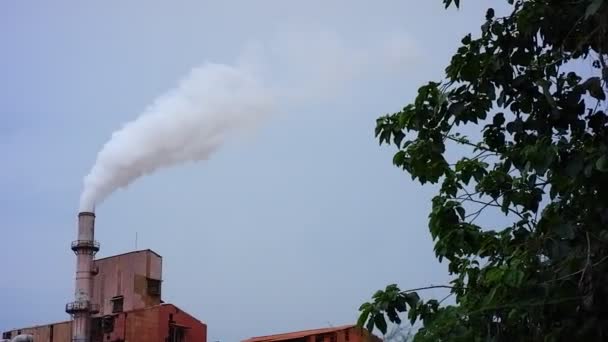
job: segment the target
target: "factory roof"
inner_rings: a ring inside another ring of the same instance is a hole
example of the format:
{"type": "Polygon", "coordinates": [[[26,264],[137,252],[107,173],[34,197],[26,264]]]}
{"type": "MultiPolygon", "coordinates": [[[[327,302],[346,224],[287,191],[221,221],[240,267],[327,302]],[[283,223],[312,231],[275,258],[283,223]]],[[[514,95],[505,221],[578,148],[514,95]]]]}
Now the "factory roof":
{"type": "Polygon", "coordinates": [[[163,257],[159,254],[150,249],[142,249],[144,250],[139,250],[127,252],[115,255],[112,255],[101,258],[96,258],[95,261],[97,261],[115,257],[122,256],[130,254],[146,252],[150,252],[154,254],[160,258],[162,258],[163,257]]]}
{"type": "Polygon", "coordinates": [[[268,342],[283,341],[301,338],[316,335],[329,333],[336,332],[348,329],[355,327],[355,325],[344,325],[342,326],[334,327],[318,329],[300,331],[266,336],[254,337],[247,339],[241,342],[268,342]]]}
{"type": "MultiPolygon", "coordinates": [[[[26,330],[37,329],[35,328],[45,327],[51,325],[56,325],[70,323],[72,322],[70,320],[64,321],[66,320],[62,321],[45,324],[41,324],[33,325],[25,327],[15,328],[7,330],[6,331],[26,330]]],[[[1,342],[3,340],[1,339],[0,339],[1,342]]]]}

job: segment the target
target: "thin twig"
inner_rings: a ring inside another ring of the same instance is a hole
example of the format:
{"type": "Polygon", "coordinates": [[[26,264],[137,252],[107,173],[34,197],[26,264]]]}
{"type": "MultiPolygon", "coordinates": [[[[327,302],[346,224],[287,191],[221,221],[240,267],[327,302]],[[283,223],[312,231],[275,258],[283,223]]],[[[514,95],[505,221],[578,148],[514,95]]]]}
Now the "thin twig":
{"type": "Polygon", "coordinates": [[[465,219],[469,217],[474,215],[474,217],[467,223],[471,224],[477,219],[484,209],[488,207],[489,206],[491,202],[484,205],[478,210],[474,213],[470,214],[466,216],[465,215],[465,219]]]}
{"type": "Polygon", "coordinates": [[[479,145],[474,144],[469,142],[457,139],[448,135],[447,135],[444,137],[455,142],[473,147],[477,148],[478,149],[486,151],[491,152],[498,154],[498,152],[491,149],[490,148],[479,145]]]}
{"type": "Polygon", "coordinates": [[[451,292],[443,298],[438,302],[438,306],[439,305],[442,303],[451,296],[453,295],[453,292],[451,292]]]}
{"type": "Polygon", "coordinates": [[[582,272],[578,285],[580,287],[582,283],[587,269],[590,265],[590,261],[591,257],[590,255],[591,251],[590,240],[588,231],[587,233],[586,231],[587,250],[587,256],[585,265],[582,271],[582,272]]]}
{"type": "MultiPolygon", "coordinates": [[[[584,268],[577,271],[558,278],[553,280],[551,280],[544,282],[545,284],[562,280],[564,280],[578,274],[582,272],[584,272],[585,268],[584,268]]],[[[594,267],[602,263],[606,260],[608,259],[608,255],[606,256],[605,256],[597,262],[591,265],[591,267],[594,267]]]]}
{"type": "MultiPolygon", "coordinates": [[[[522,219],[526,219],[523,216],[523,214],[516,210],[511,208],[507,207],[507,210],[515,214],[522,219]]],[[[498,203],[497,199],[492,200],[495,202],[497,206],[502,208],[502,206],[498,203]]]]}

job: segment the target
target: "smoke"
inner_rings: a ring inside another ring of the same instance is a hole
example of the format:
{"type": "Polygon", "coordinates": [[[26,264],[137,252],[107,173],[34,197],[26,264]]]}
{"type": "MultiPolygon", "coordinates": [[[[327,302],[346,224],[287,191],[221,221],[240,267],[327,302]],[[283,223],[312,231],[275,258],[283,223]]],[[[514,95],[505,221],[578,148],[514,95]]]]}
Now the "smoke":
{"type": "Polygon", "coordinates": [[[412,63],[411,57],[417,57],[420,51],[408,35],[388,35],[380,39],[376,37],[363,46],[355,47],[334,32],[320,30],[307,32],[296,31],[283,33],[268,44],[251,42],[239,59],[235,67],[217,64],[206,64],[193,70],[172,90],[160,97],[133,121],[128,123],[114,133],[98,154],[97,159],[89,174],[85,178],[80,203],[80,211],[91,211],[114,191],[127,186],[140,177],[160,169],[191,161],[200,161],[209,158],[227,139],[243,129],[250,128],[275,111],[276,107],[290,106],[336,98],[345,88],[372,75],[397,74],[412,63]],[[263,85],[260,79],[271,82],[263,85]]]}
{"type": "Polygon", "coordinates": [[[80,201],[80,211],[94,211],[95,205],[100,203],[115,190],[127,186],[140,177],[166,167],[191,161],[199,161],[207,159],[220,147],[228,137],[243,129],[250,128],[274,110],[274,99],[271,92],[261,83],[247,67],[239,66],[234,67],[217,64],[206,64],[192,70],[188,76],[181,80],[176,88],[161,96],[133,121],[126,124],[112,135],[110,139],[99,152],[95,163],[90,172],[84,179],[84,187],[80,201]]]}
{"type": "Polygon", "coordinates": [[[369,81],[382,80],[381,84],[385,84],[387,78],[401,78],[411,71],[411,67],[419,62],[423,52],[412,36],[400,31],[386,33],[381,36],[372,33],[367,37],[359,37],[354,41],[330,29],[318,28],[286,27],[267,41],[252,41],[246,48],[244,55],[251,65],[254,60],[255,68],[273,81],[273,92],[280,101],[291,106],[296,106],[335,100],[341,96],[348,96],[354,87],[361,85],[369,87],[376,86],[369,81]]]}

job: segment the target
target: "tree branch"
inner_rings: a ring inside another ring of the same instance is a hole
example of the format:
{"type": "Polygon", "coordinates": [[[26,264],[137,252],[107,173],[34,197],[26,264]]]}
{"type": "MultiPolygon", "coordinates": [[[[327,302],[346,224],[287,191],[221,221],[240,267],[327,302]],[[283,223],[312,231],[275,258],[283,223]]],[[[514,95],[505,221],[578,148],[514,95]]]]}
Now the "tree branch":
{"type": "Polygon", "coordinates": [[[493,150],[483,146],[474,144],[470,142],[455,138],[449,135],[446,135],[445,138],[453,141],[460,144],[466,145],[482,150],[489,152],[492,152],[498,154],[499,152],[493,150]]]}
{"type": "Polygon", "coordinates": [[[423,290],[434,289],[438,288],[457,289],[467,289],[464,287],[457,287],[445,285],[433,285],[429,286],[410,289],[401,291],[402,294],[405,294],[411,292],[423,290]]]}

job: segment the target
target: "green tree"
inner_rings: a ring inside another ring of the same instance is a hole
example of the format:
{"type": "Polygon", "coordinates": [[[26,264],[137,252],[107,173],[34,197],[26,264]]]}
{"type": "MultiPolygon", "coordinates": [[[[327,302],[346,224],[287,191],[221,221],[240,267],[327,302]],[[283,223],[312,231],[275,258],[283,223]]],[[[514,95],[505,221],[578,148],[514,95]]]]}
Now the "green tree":
{"type": "MultiPolygon", "coordinates": [[[[423,289],[402,291],[397,285],[390,285],[360,307],[359,325],[386,332],[388,321],[398,323],[406,316],[412,322],[421,322],[423,326],[415,335],[415,341],[608,341],[608,121],[605,90],[608,82],[608,0],[507,0],[512,10],[506,17],[496,17],[493,9],[488,9],[479,36],[466,35],[445,71],[445,80],[420,86],[415,100],[400,111],[377,119],[376,135],[381,143],[394,144],[398,149],[392,162],[422,184],[437,183],[440,189],[432,201],[429,226],[437,258],[448,263],[452,281],[446,285],[455,300],[454,305],[444,305],[436,300],[422,301],[417,292],[423,289]],[[492,210],[505,214],[505,225],[480,226],[476,221],[479,215],[492,210]],[[468,149],[464,157],[450,160],[446,151],[454,146],[468,149]]],[[[446,7],[461,5],[459,0],[443,0],[446,7]]]]}

